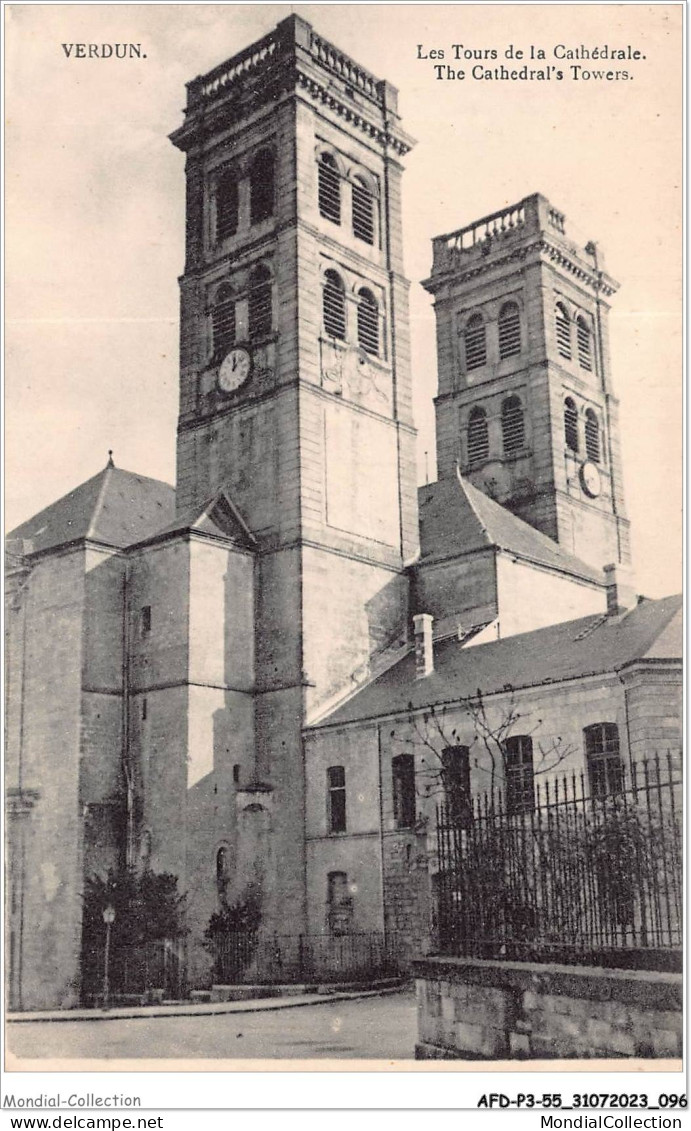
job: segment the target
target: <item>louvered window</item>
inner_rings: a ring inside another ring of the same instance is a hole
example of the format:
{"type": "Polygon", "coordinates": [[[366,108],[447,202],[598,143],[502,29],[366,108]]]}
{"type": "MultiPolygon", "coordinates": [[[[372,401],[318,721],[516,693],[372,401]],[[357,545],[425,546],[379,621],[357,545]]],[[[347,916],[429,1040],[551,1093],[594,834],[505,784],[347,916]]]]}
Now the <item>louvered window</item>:
{"type": "Polygon", "coordinates": [[[504,752],[506,783],[506,809],[509,814],[530,813],[535,807],[534,787],[533,744],[530,736],[515,736],[507,739],[504,745],[504,752]]]}
{"type": "Polygon", "coordinates": [[[466,369],[471,370],[484,366],[486,362],[486,331],[484,322],[481,315],[477,314],[471,317],[466,326],[464,336],[466,369]]]}
{"type": "Polygon", "coordinates": [[[503,449],[505,454],[511,453],[521,449],[524,444],[524,418],[522,406],[518,397],[510,396],[502,403],[502,429],[503,449]]]}
{"type": "Polygon", "coordinates": [[[564,411],[564,428],[565,444],[572,452],[577,453],[579,449],[578,420],[578,412],[575,403],[571,398],[567,398],[565,402],[564,411]]]}
{"type": "Polygon", "coordinates": [[[500,312],[498,322],[499,352],[501,360],[521,353],[521,334],[519,306],[512,302],[504,305],[500,312]]]}
{"type": "Polygon", "coordinates": [[[354,179],[352,189],[352,209],[353,231],[354,235],[368,244],[374,244],[374,202],[372,194],[364,182],[359,179],[354,179]]]}
{"type": "Polygon", "coordinates": [[[219,242],[223,241],[236,233],[238,226],[238,184],[235,174],[229,172],[222,175],[217,182],[216,197],[216,240],[219,242]]]}
{"type": "Polygon", "coordinates": [[[262,151],[255,157],[250,170],[250,215],[251,223],[255,224],[265,220],[273,215],[274,207],[274,172],[275,166],[273,154],[268,151],[262,151]]]}
{"type": "Polygon", "coordinates": [[[318,168],[318,199],[320,215],[339,225],[341,221],[341,185],[339,172],[334,158],[329,154],[322,154],[318,168]]]}
{"type": "Polygon", "coordinates": [[[598,723],[584,728],[586,756],[592,797],[601,797],[622,791],[624,784],[624,774],[619,745],[619,737],[617,725],[612,723],[598,723]]]}
{"type": "Polygon", "coordinates": [[[368,353],[376,355],[379,353],[379,316],[378,305],[372,293],[364,287],[358,294],[357,323],[358,343],[361,348],[368,353]]]}
{"type": "Polygon", "coordinates": [[[262,265],[253,270],[250,276],[248,299],[248,327],[250,340],[254,341],[265,337],[271,333],[272,327],[272,290],[270,274],[267,268],[262,265]]]}
{"type": "Polygon", "coordinates": [[[588,371],[592,371],[592,360],[591,337],[590,329],[586,321],[583,317],[578,317],[576,325],[578,359],[580,367],[588,371]]]}
{"type": "Polygon", "coordinates": [[[233,345],[236,336],[235,299],[231,287],[224,285],[218,289],[212,311],[213,352],[219,355],[233,345]]]}
{"type": "Polygon", "coordinates": [[[585,440],[586,454],[588,459],[596,463],[600,462],[601,454],[599,427],[597,416],[592,409],[588,409],[586,413],[585,422],[585,440]]]}
{"type": "Polygon", "coordinates": [[[570,319],[567,311],[563,304],[557,303],[555,313],[556,331],[557,347],[559,355],[567,359],[571,359],[572,355],[571,338],[571,328],[570,319]]]}
{"type": "Polygon", "coordinates": [[[469,415],[467,436],[468,440],[468,459],[471,464],[479,463],[485,461],[489,455],[489,440],[488,425],[485,410],[481,408],[474,408],[469,415]]]}
{"type": "Polygon", "coordinates": [[[328,270],[325,274],[325,279],[323,291],[323,316],[324,330],[327,335],[341,340],[345,339],[346,325],[345,299],[344,286],[338,274],[332,270],[328,270]]]}

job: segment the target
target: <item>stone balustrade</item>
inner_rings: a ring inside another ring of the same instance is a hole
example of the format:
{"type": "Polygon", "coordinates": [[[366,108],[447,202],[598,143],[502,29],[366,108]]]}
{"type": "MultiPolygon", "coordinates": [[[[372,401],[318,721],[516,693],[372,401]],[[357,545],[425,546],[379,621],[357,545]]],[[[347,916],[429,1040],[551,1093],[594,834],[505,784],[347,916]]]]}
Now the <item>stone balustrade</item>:
{"type": "Polygon", "coordinates": [[[202,100],[211,99],[223,92],[240,79],[245,79],[249,73],[262,67],[276,54],[279,45],[277,35],[273,32],[248,48],[229,59],[205,75],[194,79],[188,85],[188,103],[192,104],[202,100]]]}
{"type": "Polygon", "coordinates": [[[290,34],[289,21],[284,21],[274,31],[204,75],[196,78],[188,84],[188,107],[217,98],[253,72],[261,70],[280,57],[290,57],[298,46],[306,50],[314,62],[342,80],[353,90],[380,106],[384,105],[386,95],[385,84],[327,41],[318,35],[303,21],[298,21],[297,38],[290,34]]]}

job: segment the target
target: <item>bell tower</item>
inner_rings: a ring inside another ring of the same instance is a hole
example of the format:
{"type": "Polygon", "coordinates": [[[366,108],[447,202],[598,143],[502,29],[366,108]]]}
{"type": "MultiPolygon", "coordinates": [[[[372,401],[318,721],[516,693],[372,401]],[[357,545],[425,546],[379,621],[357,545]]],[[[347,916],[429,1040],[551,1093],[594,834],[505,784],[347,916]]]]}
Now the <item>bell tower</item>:
{"type": "Polygon", "coordinates": [[[593,566],[630,562],[629,524],[625,514],[619,447],[618,404],[611,383],[608,336],[609,299],[618,287],[605,270],[601,252],[593,242],[581,247],[567,234],[565,216],[537,193],[516,204],[433,241],[433,270],[424,287],[435,297],[439,374],[436,414],[439,476],[449,475],[459,463],[462,473],[495,500],[593,566]]]}
{"type": "Polygon", "coordinates": [[[255,783],[271,788],[271,854],[282,870],[274,892],[274,914],[295,920],[304,904],[304,854],[302,725],[367,674],[372,663],[406,633],[409,606],[405,565],[415,556],[418,543],[414,429],[412,420],[407,307],[408,284],[403,274],[400,187],[403,157],[413,144],[398,124],[397,92],[323,39],[299,16],[289,16],[268,35],[188,85],[185,121],[171,139],[186,155],[186,261],[181,283],[181,352],[177,466],[177,507],[180,518],[198,512],[222,488],[254,537],[255,678],[254,683],[255,783]]]}

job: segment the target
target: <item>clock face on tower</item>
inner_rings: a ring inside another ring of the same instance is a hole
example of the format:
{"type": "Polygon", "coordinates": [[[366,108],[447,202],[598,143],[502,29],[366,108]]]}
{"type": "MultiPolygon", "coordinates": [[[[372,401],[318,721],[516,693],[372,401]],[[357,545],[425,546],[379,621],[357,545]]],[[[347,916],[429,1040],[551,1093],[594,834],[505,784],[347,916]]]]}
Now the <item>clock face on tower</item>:
{"type": "Polygon", "coordinates": [[[221,390],[226,393],[234,392],[246,381],[250,374],[251,362],[250,356],[246,349],[238,348],[233,348],[228,353],[219,367],[218,376],[218,385],[221,390]]]}
{"type": "Polygon", "coordinates": [[[581,466],[580,473],[581,481],[583,488],[588,496],[595,499],[600,493],[601,487],[600,473],[598,467],[591,461],[587,461],[581,466]]]}

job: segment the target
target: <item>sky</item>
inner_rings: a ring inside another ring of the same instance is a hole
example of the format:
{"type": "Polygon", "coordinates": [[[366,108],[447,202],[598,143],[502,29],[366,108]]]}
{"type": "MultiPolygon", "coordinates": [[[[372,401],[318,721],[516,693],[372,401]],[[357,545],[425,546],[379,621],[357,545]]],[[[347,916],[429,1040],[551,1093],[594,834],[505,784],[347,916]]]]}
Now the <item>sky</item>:
{"type": "Polygon", "coordinates": [[[404,238],[411,289],[411,324],[420,481],[435,478],[432,398],[437,386],[432,300],[419,284],[431,268],[431,239],[539,191],[566,215],[567,236],[599,242],[609,272],[622,284],[610,315],[613,380],[621,402],[622,464],[639,592],[655,598],[681,589],[682,397],[681,338],[681,5],[420,5],[130,4],[74,5],[6,5],[6,185],[5,526],[9,530],[104,467],[111,448],[117,466],[174,483],[178,348],[178,278],[184,267],[184,158],[167,139],[182,120],[186,81],[232,56],[294,11],[366,68],[398,86],[402,125],[418,142],[404,162],[404,238]],[[504,52],[543,47],[549,64],[565,69],[565,80],[504,81],[468,75],[470,64],[453,61],[453,43],[471,52],[498,51],[486,67],[509,66],[504,52]],[[554,59],[559,44],[567,48],[614,46],[646,57],[623,63],[577,61],[584,70],[628,69],[630,80],[574,79],[567,63],[554,59]],[[61,44],[140,42],[146,59],[68,58],[61,44]],[[445,64],[466,69],[466,79],[437,79],[430,49],[445,50],[445,64]]]}

